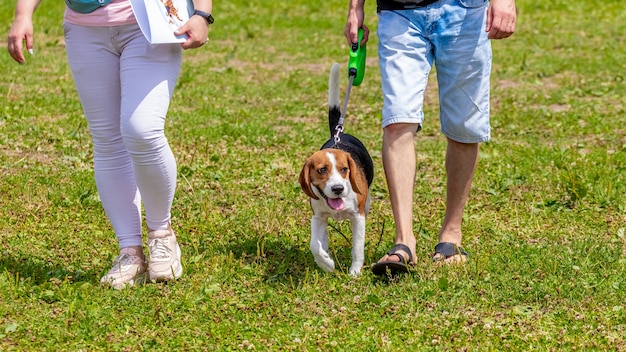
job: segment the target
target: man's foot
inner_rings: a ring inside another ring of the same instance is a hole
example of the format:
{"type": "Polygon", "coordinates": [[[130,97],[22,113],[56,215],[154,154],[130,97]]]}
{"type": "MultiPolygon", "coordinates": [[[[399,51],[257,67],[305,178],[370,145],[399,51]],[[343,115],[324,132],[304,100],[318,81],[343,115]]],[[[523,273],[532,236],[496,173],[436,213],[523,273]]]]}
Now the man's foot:
{"type": "Polygon", "coordinates": [[[454,243],[448,242],[439,242],[435,247],[434,253],[432,257],[433,262],[440,264],[465,263],[470,255],[461,247],[454,243]]]}
{"type": "Polygon", "coordinates": [[[181,261],[181,251],[176,239],[174,231],[170,228],[163,230],[157,230],[149,232],[148,237],[148,244],[150,255],[149,272],[150,280],[154,282],[167,281],[179,278],[182,274],[183,269],[181,261]]]}
{"type": "Polygon", "coordinates": [[[410,248],[403,244],[395,244],[388,252],[385,258],[374,264],[371,269],[374,275],[382,276],[383,275],[395,276],[396,274],[409,272],[409,265],[413,265],[413,257],[410,248]]]}
{"type": "Polygon", "coordinates": [[[114,289],[121,289],[127,285],[132,286],[138,279],[143,277],[147,269],[147,264],[144,258],[135,255],[131,255],[126,253],[122,253],[114,259],[113,265],[109,272],[101,278],[100,282],[102,283],[111,285],[114,289]]]}

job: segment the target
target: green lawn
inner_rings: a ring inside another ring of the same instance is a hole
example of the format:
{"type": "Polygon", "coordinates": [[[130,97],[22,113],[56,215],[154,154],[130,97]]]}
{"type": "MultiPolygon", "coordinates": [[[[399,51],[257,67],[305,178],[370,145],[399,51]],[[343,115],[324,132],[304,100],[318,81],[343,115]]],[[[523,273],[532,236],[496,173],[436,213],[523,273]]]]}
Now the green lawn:
{"type": "MultiPolygon", "coordinates": [[[[425,106],[426,122],[417,139],[418,167],[415,195],[415,232],[418,237],[418,266],[412,274],[391,282],[374,277],[367,266],[358,279],[346,274],[350,263],[349,225],[333,224],[331,247],[339,268],[335,274],[319,271],[308,249],[310,209],[297,181],[304,160],[327,138],[327,82],[331,63],[348,64],[348,49],[343,31],[349,1],[245,1],[214,2],[215,21],[206,47],[186,52],[181,75],[169,112],[167,135],[177,157],[180,178],[172,217],[183,252],[185,275],[174,284],[148,284],[117,291],[98,284],[119,248],[102,210],[93,179],[91,142],[66,61],[62,33],[63,1],[43,1],[35,16],[35,55],[23,66],[12,61],[3,45],[0,63],[0,266],[0,350],[263,350],[404,351],[601,350],[626,351],[626,123],[624,77],[626,73],[626,14],[622,0],[538,2],[518,0],[518,32],[506,40],[493,42],[492,141],[481,146],[481,157],[464,222],[464,247],[472,254],[466,266],[435,268],[429,260],[443,215],[445,139],[439,131],[434,75],[425,106]]],[[[392,246],[394,228],[381,161],[380,111],[382,106],[376,50],[377,38],[371,35],[364,83],[352,90],[346,118],[346,131],[356,135],[369,147],[376,169],[366,236],[366,266],[376,261],[392,246]]],[[[0,7],[5,39],[14,13],[14,1],[3,1],[0,7]]],[[[376,29],[375,1],[367,1],[366,25],[376,29]]]]}

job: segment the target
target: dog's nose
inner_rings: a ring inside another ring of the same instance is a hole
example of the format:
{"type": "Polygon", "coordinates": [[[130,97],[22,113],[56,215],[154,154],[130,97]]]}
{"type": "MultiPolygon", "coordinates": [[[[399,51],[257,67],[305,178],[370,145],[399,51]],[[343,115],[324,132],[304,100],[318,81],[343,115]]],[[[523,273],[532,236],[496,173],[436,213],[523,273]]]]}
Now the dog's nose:
{"type": "Polygon", "coordinates": [[[344,190],[344,186],[342,185],[333,185],[331,188],[332,192],[337,195],[340,195],[344,190]]]}

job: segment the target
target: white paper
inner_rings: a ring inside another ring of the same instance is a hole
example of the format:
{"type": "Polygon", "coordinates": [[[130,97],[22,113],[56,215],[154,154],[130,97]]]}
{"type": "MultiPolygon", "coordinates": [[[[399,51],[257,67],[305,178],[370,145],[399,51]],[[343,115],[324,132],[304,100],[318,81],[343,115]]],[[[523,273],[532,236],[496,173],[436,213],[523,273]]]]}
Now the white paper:
{"type": "Polygon", "coordinates": [[[193,12],[193,2],[190,0],[130,0],[132,9],[142,32],[148,41],[153,44],[172,43],[180,43],[185,42],[188,36],[185,34],[175,37],[174,32],[188,20],[193,12]]]}

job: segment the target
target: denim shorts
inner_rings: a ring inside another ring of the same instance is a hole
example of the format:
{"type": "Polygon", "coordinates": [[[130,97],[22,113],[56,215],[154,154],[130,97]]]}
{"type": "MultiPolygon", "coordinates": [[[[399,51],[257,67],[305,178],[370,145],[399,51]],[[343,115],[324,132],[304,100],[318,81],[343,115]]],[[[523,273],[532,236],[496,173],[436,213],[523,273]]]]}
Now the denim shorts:
{"type": "Polygon", "coordinates": [[[382,114],[384,127],[396,123],[414,123],[421,127],[424,119],[423,109],[424,93],[430,72],[434,65],[438,83],[440,111],[441,132],[450,139],[463,143],[477,143],[486,141],[490,139],[489,104],[490,95],[491,45],[485,30],[488,0],[441,0],[425,7],[405,10],[390,10],[378,12],[379,20],[377,33],[379,40],[378,50],[384,102],[382,114]]]}

